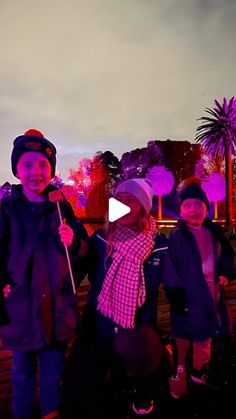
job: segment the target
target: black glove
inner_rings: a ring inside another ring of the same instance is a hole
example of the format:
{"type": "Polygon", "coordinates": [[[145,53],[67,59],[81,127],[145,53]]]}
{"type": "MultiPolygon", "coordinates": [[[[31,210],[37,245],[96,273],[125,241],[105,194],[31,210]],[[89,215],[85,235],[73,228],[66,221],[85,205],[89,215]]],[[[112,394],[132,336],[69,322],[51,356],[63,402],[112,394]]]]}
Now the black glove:
{"type": "Polygon", "coordinates": [[[175,312],[179,314],[185,314],[188,310],[187,305],[187,301],[184,287],[180,286],[176,286],[178,287],[168,287],[164,288],[166,296],[169,301],[172,310],[175,312]]]}

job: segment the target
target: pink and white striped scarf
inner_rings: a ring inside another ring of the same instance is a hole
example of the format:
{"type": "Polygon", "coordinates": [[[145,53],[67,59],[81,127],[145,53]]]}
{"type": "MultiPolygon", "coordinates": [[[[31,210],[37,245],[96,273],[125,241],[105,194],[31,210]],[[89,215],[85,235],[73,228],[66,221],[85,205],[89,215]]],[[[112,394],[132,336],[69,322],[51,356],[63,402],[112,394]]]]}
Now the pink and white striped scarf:
{"type": "Polygon", "coordinates": [[[127,228],[117,225],[111,245],[113,249],[112,263],[107,273],[100,293],[98,297],[98,309],[103,315],[108,317],[124,328],[129,329],[135,327],[135,317],[136,309],[144,304],[146,297],[145,282],[143,270],[143,263],[151,253],[154,245],[154,240],[156,233],[156,224],[154,218],[150,216],[148,222],[150,227],[140,233],[134,232],[127,228]]]}

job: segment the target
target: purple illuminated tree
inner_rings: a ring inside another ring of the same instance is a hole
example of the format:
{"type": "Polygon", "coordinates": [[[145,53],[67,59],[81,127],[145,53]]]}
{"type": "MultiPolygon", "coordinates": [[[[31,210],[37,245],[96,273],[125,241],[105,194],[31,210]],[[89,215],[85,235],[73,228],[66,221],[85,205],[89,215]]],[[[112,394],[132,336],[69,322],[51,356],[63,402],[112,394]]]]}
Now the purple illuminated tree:
{"type": "Polygon", "coordinates": [[[158,220],[162,219],[162,196],[167,195],[172,189],[174,185],[174,177],[172,173],[168,170],[167,170],[165,166],[155,166],[150,169],[147,174],[146,177],[151,183],[152,184],[153,192],[154,195],[158,196],[158,220]]]}
{"type": "Polygon", "coordinates": [[[202,181],[202,187],[205,191],[208,197],[209,201],[214,203],[214,218],[217,219],[218,217],[218,202],[223,200],[225,198],[226,190],[226,186],[225,177],[220,173],[212,173],[202,181]]]}
{"type": "Polygon", "coordinates": [[[234,96],[228,102],[225,97],[222,104],[215,100],[215,107],[212,109],[206,108],[206,112],[212,116],[210,117],[202,117],[198,119],[202,121],[202,124],[197,128],[196,141],[202,144],[208,155],[212,156],[215,155],[223,156],[225,160],[226,188],[226,225],[229,229],[232,225],[233,218],[232,195],[232,155],[235,154],[236,144],[236,100],[234,96]]]}

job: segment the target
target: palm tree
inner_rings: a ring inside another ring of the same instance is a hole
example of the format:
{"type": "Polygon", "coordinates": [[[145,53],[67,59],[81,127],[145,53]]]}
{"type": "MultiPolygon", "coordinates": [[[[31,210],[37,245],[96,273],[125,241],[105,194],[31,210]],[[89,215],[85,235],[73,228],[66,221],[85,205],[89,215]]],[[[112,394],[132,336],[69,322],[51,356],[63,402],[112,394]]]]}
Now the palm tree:
{"type": "Polygon", "coordinates": [[[214,109],[206,108],[206,112],[212,116],[210,117],[202,117],[198,119],[204,122],[197,128],[197,133],[195,138],[196,142],[201,143],[205,149],[207,154],[211,156],[222,156],[225,160],[226,191],[226,225],[229,229],[232,225],[233,219],[232,196],[232,156],[235,152],[236,148],[236,98],[232,97],[228,102],[225,97],[221,105],[216,99],[214,109]]]}

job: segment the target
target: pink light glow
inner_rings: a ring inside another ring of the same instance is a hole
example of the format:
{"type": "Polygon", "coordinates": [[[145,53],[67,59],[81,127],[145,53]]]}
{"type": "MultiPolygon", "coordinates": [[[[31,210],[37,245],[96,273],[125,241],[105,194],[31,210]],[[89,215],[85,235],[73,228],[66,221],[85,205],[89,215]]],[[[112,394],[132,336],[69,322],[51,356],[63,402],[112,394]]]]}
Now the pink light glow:
{"type": "Polygon", "coordinates": [[[226,190],[226,186],[225,177],[219,173],[211,173],[206,180],[202,181],[202,187],[205,191],[210,202],[217,202],[222,200],[225,198],[226,190]]]}
{"type": "Polygon", "coordinates": [[[150,169],[146,177],[151,183],[152,185],[154,195],[159,196],[167,195],[172,189],[174,185],[174,177],[172,173],[163,166],[155,166],[150,169]]]}

